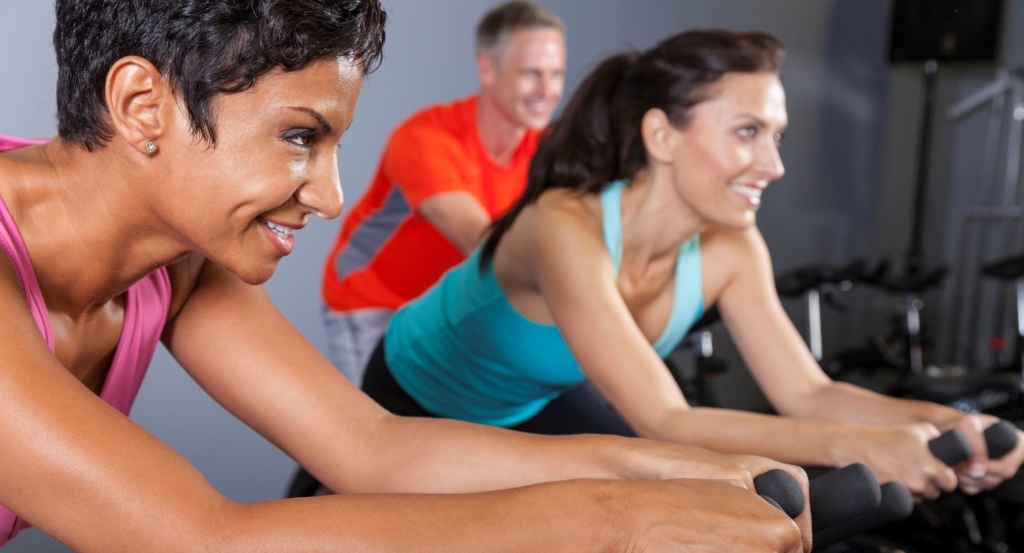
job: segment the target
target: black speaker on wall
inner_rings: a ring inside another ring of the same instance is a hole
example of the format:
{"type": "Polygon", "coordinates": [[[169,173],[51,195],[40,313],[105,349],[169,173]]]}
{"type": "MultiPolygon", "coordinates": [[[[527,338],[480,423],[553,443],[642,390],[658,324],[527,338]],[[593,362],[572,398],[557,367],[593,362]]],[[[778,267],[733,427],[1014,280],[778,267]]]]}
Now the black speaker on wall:
{"type": "Polygon", "coordinates": [[[889,61],[920,61],[929,60],[959,62],[972,61],[994,61],[996,56],[1003,4],[1002,0],[893,0],[893,5],[889,61]]]}

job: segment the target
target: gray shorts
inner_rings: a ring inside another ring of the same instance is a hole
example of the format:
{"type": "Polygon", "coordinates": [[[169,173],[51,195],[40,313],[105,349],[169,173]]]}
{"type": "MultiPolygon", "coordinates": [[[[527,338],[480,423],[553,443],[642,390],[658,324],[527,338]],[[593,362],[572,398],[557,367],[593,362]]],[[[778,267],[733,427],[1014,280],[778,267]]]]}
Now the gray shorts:
{"type": "Polygon", "coordinates": [[[366,309],[340,313],[334,311],[324,306],[323,313],[328,340],[329,357],[332,362],[344,375],[358,387],[361,386],[367,363],[376,346],[383,336],[394,311],[389,309],[366,309]]]}

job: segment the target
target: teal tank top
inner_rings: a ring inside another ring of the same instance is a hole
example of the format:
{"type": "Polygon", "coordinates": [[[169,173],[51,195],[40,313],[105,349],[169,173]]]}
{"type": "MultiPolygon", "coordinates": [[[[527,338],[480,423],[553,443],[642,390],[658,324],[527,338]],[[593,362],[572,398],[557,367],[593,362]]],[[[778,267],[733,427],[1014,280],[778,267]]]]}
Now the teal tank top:
{"type": "MultiPolygon", "coordinates": [[[[500,427],[515,426],[533,417],[557,396],[587,381],[556,325],[537,324],[520,315],[508,301],[494,276],[493,263],[479,269],[479,248],[466,261],[448,271],[431,289],[399,310],[392,319],[384,337],[386,362],[397,383],[425,409],[439,416],[500,427]]],[[[681,247],[677,262],[673,305],[667,327],[652,346],[663,359],[670,354],[704,312],[701,277],[700,241],[698,235],[681,247]]],[[[604,241],[618,273],[622,255],[621,198],[626,181],[615,181],[601,195],[604,241]]]]}

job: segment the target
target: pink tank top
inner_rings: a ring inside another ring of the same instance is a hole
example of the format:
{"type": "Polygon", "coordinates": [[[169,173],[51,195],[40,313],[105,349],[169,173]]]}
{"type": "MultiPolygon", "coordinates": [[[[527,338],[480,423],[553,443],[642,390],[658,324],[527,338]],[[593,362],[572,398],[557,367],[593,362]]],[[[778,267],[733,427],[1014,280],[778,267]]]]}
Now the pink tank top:
{"type": "MultiPolygon", "coordinates": [[[[139,390],[144,376],[160,339],[169,310],[171,295],[170,281],[165,268],[160,268],[127,289],[123,328],[108,374],[100,394],[100,398],[127,416],[139,390]]],[[[54,351],[54,340],[45,303],[40,290],[29,255],[16,226],[2,199],[0,199],[0,251],[11,259],[20,280],[33,317],[50,350],[54,351]]],[[[4,508],[0,506],[0,547],[31,524],[4,508]]],[[[0,135],[0,152],[44,142],[21,140],[0,135]]]]}

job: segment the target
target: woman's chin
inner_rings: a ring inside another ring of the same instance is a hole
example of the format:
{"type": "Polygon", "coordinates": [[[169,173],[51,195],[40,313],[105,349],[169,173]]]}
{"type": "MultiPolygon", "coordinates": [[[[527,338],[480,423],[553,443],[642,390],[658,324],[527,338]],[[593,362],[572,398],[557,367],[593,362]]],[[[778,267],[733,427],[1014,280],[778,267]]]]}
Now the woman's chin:
{"type": "Polygon", "coordinates": [[[712,219],[712,221],[715,225],[737,231],[741,231],[746,230],[756,225],[756,211],[745,211],[745,212],[712,219]]]}
{"type": "Polygon", "coordinates": [[[267,282],[273,275],[278,265],[279,259],[274,260],[261,263],[253,263],[235,270],[229,269],[241,280],[247,284],[252,285],[261,285],[267,282]]]}

